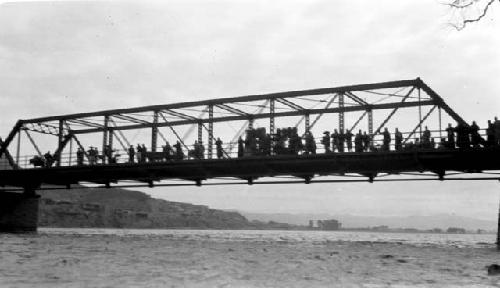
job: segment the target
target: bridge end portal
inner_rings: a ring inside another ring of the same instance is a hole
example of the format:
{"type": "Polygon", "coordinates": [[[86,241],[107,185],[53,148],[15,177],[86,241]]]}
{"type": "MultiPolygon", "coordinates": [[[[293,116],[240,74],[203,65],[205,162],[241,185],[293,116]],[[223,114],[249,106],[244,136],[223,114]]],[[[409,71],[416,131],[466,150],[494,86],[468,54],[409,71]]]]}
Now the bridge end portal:
{"type": "Polygon", "coordinates": [[[33,190],[25,190],[25,193],[4,192],[0,192],[0,232],[36,232],[38,224],[39,204],[39,200],[40,196],[35,194],[33,190]]]}

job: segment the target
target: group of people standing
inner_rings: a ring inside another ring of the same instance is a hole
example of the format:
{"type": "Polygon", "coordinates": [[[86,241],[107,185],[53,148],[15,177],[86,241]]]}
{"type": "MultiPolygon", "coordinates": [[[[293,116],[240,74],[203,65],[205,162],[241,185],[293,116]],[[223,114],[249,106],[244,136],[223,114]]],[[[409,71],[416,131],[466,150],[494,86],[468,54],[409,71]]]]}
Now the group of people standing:
{"type": "MultiPolygon", "coordinates": [[[[432,149],[439,148],[456,149],[486,147],[500,144],[500,121],[497,117],[492,121],[488,119],[488,126],[486,130],[486,140],[481,137],[480,128],[474,120],[471,125],[460,123],[454,127],[449,123],[446,129],[446,138],[442,138],[440,143],[436,144],[427,126],[420,133],[420,137],[409,141],[405,140],[402,133],[396,127],[392,135],[386,127],[382,133],[381,145],[375,145],[371,136],[361,129],[354,135],[350,130],[336,129],[332,132],[325,131],[320,141],[326,153],[360,152],[375,151],[388,151],[392,150],[399,151],[411,149],[432,149]]],[[[301,136],[299,135],[296,127],[278,128],[275,134],[266,133],[266,128],[247,129],[245,139],[238,137],[238,157],[253,156],[316,154],[317,149],[315,139],[312,132],[308,131],[301,136]]],[[[176,161],[185,159],[184,146],[187,150],[188,159],[205,159],[205,147],[201,141],[196,141],[191,150],[178,140],[173,146],[167,142],[162,147],[162,152],[149,152],[144,144],[131,145],[128,149],[128,163],[142,163],[156,161],[176,161]]],[[[106,145],[102,156],[96,147],[91,147],[86,153],[81,147],[76,151],[77,165],[83,165],[85,156],[87,156],[89,165],[96,165],[101,158],[103,163],[116,163],[118,155],[114,153],[110,146],[106,145]]],[[[227,154],[223,147],[223,141],[218,137],[215,142],[216,155],[218,159],[226,158],[227,154]]]]}
{"type": "MultiPolygon", "coordinates": [[[[178,141],[172,146],[167,140],[165,144],[162,147],[162,152],[156,152],[148,151],[146,146],[144,144],[140,145],[139,143],[135,149],[131,144],[127,151],[128,155],[128,163],[141,163],[159,161],[177,161],[185,159],[186,155],[182,147],[185,145],[178,141]]],[[[188,149],[188,157],[198,159],[204,159],[205,149],[203,142],[195,141],[192,150],[188,149]]],[[[222,158],[222,142],[219,137],[216,142],[217,150],[217,154],[218,158],[222,158]]]]}
{"type": "Polygon", "coordinates": [[[489,120],[487,125],[486,132],[486,140],[482,138],[479,132],[480,128],[474,120],[471,125],[467,125],[460,123],[454,127],[449,123],[446,129],[447,135],[447,139],[441,139],[445,141],[444,147],[452,149],[455,148],[467,148],[474,147],[472,148],[485,147],[489,147],[493,146],[500,145],[500,121],[496,116],[493,121],[489,120]]]}
{"type": "Polygon", "coordinates": [[[87,156],[88,161],[89,165],[94,165],[98,164],[99,160],[102,160],[102,164],[106,164],[106,163],[110,164],[117,163],[118,154],[112,154],[115,152],[110,145],[105,145],[101,156],[97,147],[90,146],[86,153],[83,148],[79,147],[76,152],[77,165],[84,165],[85,156],[87,156]]]}
{"type": "Polygon", "coordinates": [[[303,137],[299,136],[296,127],[288,127],[282,129],[278,128],[275,134],[266,133],[266,128],[249,129],[247,130],[245,139],[239,136],[238,143],[238,157],[251,156],[268,156],[272,154],[277,155],[295,155],[302,151],[306,154],[316,154],[316,143],[314,137],[310,131],[306,132],[303,137]]]}

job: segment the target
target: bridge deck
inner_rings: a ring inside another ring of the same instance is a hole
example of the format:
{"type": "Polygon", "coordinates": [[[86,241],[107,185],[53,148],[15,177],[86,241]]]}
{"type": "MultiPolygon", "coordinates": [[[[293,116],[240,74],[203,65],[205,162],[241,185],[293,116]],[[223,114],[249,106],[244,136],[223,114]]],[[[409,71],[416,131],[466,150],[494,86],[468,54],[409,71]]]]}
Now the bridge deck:
{"type": "Polygon", "coordinates": [[[68,185],[83,182],[106,183],[125,180],[146,181],[156,181],[166,179],[183,179],[196,181],[219,177],[233,177],[243,179],[289,175],[306,178],[322,175],[350,173],[356,173],[370,177],[379,173],[430,172],[443,175],[447,171],[480,172],[484,170],[500,170],[500,147],[490,147],[462,150],[429,150],[347,153],[318,154],[314,155],[284,155],[268,157],[247,157],[232,159],[188,160],[172,162],[129,163],[104,165],[39,168],[0,171],[0,186],[29,187],[35,188],[42,184],[68,185]]]}

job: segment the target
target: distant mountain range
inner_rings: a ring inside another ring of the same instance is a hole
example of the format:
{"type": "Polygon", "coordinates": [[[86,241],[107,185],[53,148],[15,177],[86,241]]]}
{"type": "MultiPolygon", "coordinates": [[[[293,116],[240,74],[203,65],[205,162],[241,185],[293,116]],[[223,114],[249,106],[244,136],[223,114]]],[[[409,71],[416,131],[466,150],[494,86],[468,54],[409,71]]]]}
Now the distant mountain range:
{"type": "Polygon", "coordinates": [[[496,220],[484,220],[445,214],[426,216],[408,216],[404,217],[390,216],[385,217],[375,216],[334,215],[322,213],[315,214],[311,213],[298,214],[278,213],[257,213],[240,211],[238,212],[250,220],[257,220],[265,222],[269,221],[273,221],[298,225],[308,225],[309,220],[337,219],[342,223],[342,227],[347,228],[351,228],[372,227],[384,225],[394,228],[405,228],[428,229],[438,228],[445,229],[449,227],[459,227],[468,230],[475,230],[479,229],[486,230],[496,230],[497,226],[496,220]]]}

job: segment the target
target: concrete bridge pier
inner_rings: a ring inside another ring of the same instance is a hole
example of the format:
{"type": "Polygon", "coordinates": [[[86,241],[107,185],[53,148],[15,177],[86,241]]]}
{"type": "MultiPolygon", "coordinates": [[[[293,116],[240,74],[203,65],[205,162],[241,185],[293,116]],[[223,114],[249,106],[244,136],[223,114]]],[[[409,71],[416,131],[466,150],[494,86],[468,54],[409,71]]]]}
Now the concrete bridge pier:
{"type": "Polygon", "coordinates": [[[25,188],[24,193],[17,193],[0,191],[0,232],[37,232],[39,206],[39,200],[40,196],[35,193],[35,189],[25,188]]]}

